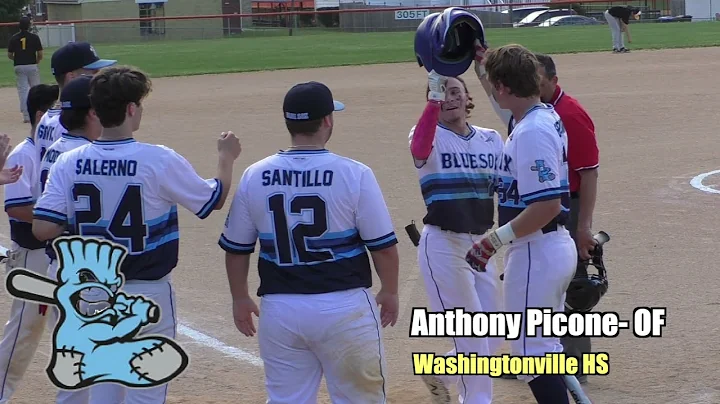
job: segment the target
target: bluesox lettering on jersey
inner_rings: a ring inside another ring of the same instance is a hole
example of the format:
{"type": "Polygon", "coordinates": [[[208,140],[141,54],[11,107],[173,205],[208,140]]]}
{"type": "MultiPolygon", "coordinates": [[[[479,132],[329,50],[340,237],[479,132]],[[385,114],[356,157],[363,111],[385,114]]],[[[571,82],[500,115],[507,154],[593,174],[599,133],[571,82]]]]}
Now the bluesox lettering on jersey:
{"type": "Polygon", "coordinates": [[[467,153],[440,153],[441,159],[441,164],[443,169],[456,168],[485,169],[495,169],[496,162],[500,159],[498,154],[484,153],[477,154],[467,153]]]}
{"type": "Polygon", "coordinates": [[[78,159],[75,163],[76,169],[75,173],[79,175],[110,176],[122,176],[133,177],[137,175],[138,162],[135,160],[127,160],[83,159],[78,159]]]}
{"type": "Polygon", "coordinates": [[[309,170],[305,171],[281,169],[276,169],[272,170],[266,170],[262,172],[262,186],[285,186],[310,187],[331,186],[333,182],[334,171],[330,170],[309,170]]]}

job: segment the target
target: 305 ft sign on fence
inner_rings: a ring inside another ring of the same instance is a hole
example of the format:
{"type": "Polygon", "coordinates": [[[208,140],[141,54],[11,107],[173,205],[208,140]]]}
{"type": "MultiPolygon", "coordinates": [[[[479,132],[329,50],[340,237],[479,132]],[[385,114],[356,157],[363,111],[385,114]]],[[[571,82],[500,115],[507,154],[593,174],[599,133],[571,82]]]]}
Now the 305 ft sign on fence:
{"type": "Polygon", "coordinates": [[[421,20],[425,18],[429,14],[429,10],[400,10],[395,12],[395,20],[421,20]]]}

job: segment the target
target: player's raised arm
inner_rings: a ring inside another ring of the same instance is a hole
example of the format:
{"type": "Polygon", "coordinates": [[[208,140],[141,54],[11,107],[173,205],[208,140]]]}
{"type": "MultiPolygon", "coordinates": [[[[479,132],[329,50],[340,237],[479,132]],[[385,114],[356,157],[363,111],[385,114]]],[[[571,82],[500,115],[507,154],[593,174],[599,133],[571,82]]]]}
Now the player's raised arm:
{"type": "Polygon", "coordinates": [[[34,217],[32,229],[33,234],[38,240],[43,241],[53,239],[60,236],[64,231],[68,221],[68,214],[67,193],[71,191],[66,184],[66,178],[62,168],[67,165],[63,163],[67,154],[60,156],[56,162],[51,168],[46,182],[44,191],[34,207],[33,216],[34,217]]]}
{"type": "Polygon", "coordinates": [[[250,264],[250,257],[254,250],[258,235],[258,231],[251,218],[247,196],[247,187],[248,171],[247,169],[238,186],[225,222],[224,228],[218,243],[225,252],[225,263],[229,286],[233,302],[233,315],[236,327],[246,336],[253,336],[256,332],[252,317],[253,313],[259,317],[259,311],[255,303],[250,296],[248,285],[248,276],[250,264]]]}
{"type": "Polygon", "coordinates": [[[493,109],[504,125],[509,126],[512,117],[512,113],[510,110],[501,108],[495,99],[492,92],[492,87],[487,78],[487,73],[484,66],[483,61],[485,50],[479,43],[476,43],[476,56],[474,64],[474,70],[490,102],[493,109]]]}
{"type": "Polygon", "coordinates": [[[428,101],[424,110],[416,125],[410,133],[409,137],[411,153],[417,164],[427,160],[431,152],[442,104],[445,100],[445,89],[447,78],[432,71],[428,75],[428,101]]]}
{"type": "Polygon", "coordinates": [[[218,141],[218,166],[217,177],[212,179],[203,179],[183,156],[170,149],[165,157],[166,162],[160,183],[160,194],[168,200],[179,204],[192,212],[202,219],[207,218],[215,210],[222,209],[231,187],[233,166],[241,151],[239,140],[231,133],[223,133],[218,141]]]}
{"type": "Polygon", "coordinates": [[[381,282],[381,288],[376,297],[376,301],[381,307],[381,317],[383,328],[389,324],[394,326],[398,317],[399,303],[398,292],[399,260],[397,246],[398,241],[395,234],[393,224],[381,190],[372,170],[368,168],[363,172],[360,183],[360,190],[356,218],[356,226],[360,236],[370,253],[379,278],[381,282]]]}

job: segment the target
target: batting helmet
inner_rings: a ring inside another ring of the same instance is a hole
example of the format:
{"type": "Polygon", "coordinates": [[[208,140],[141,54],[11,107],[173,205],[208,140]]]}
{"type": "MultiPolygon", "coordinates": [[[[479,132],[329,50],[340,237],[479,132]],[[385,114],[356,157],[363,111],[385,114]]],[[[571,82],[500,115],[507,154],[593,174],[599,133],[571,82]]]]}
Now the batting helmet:
{"type": "Polygon", "coordinates": [[[453,77],[464,74],[473,62],[475,55],[475,41],[479,40],[483,46],[487,48],[482,22],[476,15],[459,7],[451,7],[446,9],[441,13],[434,13],[425,17],[416,30],[414,47],[418,63],[429,72],[433,70],[442,76],[453,77]]]}
{"type": "Polygon", "coordinates": [[[587,312],[591,310],[596,306],[607,291],[609,286],[606,271],[603,260],[603,249],[602,245],[610,239],[607,233],[601,231],[594,237],[598,242],[589,261],[579,261],[578,266],[583,266],[587,275],[574,277],[567,290],[566,295],[565,307],[571,311],[582,312],[587,312]],[[587,270],[590,264],[598,270],[598,274],[587,274],[587,270]]]}

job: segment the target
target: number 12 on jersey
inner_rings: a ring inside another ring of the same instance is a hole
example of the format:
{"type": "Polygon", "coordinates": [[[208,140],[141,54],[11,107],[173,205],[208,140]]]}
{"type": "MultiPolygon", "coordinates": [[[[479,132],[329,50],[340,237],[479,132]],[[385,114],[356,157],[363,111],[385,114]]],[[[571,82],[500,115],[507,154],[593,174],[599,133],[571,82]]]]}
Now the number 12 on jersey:
{"type": "Polygon", "coordinates": [[[273,218],[273,230],[276,244],[277,260],[280,265],[290,265],[294,263],[304,264],[331,260],[334,258],[331,251],[321,251],[309,249],[306,238],[319,237],[326,233],[328,229],[327,207],[325,201],[318,195],[313,194],[292,196],[289,201],[289,206],[286,206],[286,195],[281,193],[271,195],[268,199],[268,208],[273,218]],[[288,216],[300,216],[306,211],[310,211],[311,220],[297,223],[291,228],[288,224],[288,216]],[[295,261],[292,256],[297,257],[295,261]]]}

